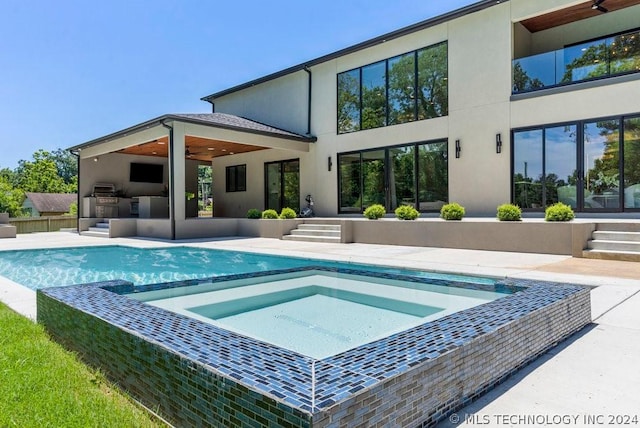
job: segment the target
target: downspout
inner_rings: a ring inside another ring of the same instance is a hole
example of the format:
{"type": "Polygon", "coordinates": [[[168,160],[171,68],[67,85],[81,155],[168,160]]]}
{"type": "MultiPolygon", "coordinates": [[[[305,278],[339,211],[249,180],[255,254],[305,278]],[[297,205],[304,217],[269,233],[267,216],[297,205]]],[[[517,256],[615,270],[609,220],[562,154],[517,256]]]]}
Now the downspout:
{"type": "Polygon", "coordinates": [[[78,151],[70,151],[70,153],[76,157],[77,163],[77,177],[78,175],[77,184],[77,207],[76,212],[77,210],[76,217],[76,229],[79,236],[81,234],[80,227],[80,208],[81,210],[80,203],[80,155],[78,151]]]}
{"type": "Polygon", "coordinates": [[[312,73],[309,67],[308,66],[304,66],[303,70],[308,73],[308,114],[307,131],[307,135],[311,135],[311,124],[312,102],[312,73]]]}
{"type": "Polygon", "coordinates": [[[173,159],[174,155],[173,127],[164,123],[164,120],[162,120],[161,125],[169,130],[169,142],[168,140],[169,148],[169,193],[170,219],[171,236],[171,240],[176,240],[175,223],[175,208],[174,185],[174,163],[173,159]]]}

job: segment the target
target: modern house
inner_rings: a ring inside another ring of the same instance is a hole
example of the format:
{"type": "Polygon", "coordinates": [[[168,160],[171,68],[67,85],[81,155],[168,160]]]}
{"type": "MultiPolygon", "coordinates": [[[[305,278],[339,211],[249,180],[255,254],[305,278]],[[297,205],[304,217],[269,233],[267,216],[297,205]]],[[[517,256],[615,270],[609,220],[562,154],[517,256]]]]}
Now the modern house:
{"type": "Polygon", "coordinates": [[[71,148],[79,157],[79,194],[97,201],[79,204],[81,218],[96,219],[96,206],[111,205],[119,209],[98,210],[103,216],[135,222],[138,233],[174,238],[195,236],[195,227],[203,234],[207,226],[192,223],[198,211],[190,208],[184,192],[197,192],[197,165],[212,165],[215,218],[244,217],[249,208],[302,208],[306,194],[314,195],[316,215],[336,217],[362,212],[369,205],[380,202],[390,210],[406,203],[424,212],[437,211],[446,202],[460,202],[471,215],[495,214],[496,206],[509,201],[536,212],[557,201],[569,204],[578,212],[615,213],[640,211],[640,0],[515,0],[483,1],[201,98],[211,104],[211,114],[168,114],[71,148]]]}
{"type": "Polygon", "coordinates": [[[77,201],[77,194],[38,193],[29,192],[25,193],[26,197],[21,209],[32,217],[49,216],[58,216],[70,212],[70,206],[77,201]]]}

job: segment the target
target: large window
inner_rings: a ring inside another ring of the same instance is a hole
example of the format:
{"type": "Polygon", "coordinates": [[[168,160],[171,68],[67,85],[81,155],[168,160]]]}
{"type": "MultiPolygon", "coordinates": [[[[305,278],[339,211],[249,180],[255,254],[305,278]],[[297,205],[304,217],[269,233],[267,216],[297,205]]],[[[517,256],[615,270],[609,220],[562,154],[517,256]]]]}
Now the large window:
{"type": "Polygon", "coordinates": [[[226,192],[235,192],[246,191],[246,165],[235,165],[226,167],[226,192]]]}
{"type": "Polygon", "coordinates": [[[349,71],[338,74],[337,79],[338,94],[337,119],[337,128],[339,134],[443,116],[448,115],[448,42],[438,44],[349,71]]]}
{"type": "Polygon", "coordinates": [[[372,204],[383,204],[389,212],[402,205],[411,205],[422,211],[439,210],[448,200],[448,182],[447,143],[443,141],[389,147],[338,155],[340,213],[361,212],[372,204]]]}
{"type": "Polygon", "coordinates": [[[617,117],[608,119],[589,120],[559,125],[553,125],[513,132],[513,201],[524,209],[541,209],[557,202],[562,202],[579,211],[616,211],[640,209],[640,117],[617,117]]]}

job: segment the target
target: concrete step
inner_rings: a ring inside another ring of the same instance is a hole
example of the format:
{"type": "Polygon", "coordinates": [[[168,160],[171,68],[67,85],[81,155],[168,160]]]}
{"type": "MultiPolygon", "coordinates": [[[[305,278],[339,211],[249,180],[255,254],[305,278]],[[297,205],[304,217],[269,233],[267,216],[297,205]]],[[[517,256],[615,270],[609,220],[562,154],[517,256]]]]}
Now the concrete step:
{"type": "Polygon", "coordinates": [[[604,260],[626,261],[631,262],[640,262],[640,253],[626,252],[619,251],[601,250],[584,250],[582,254],[584,258],[604,260]]]}
{"type": "Polygon", "coordinates": [[[98,237],[109,238],[109,231],[104,229],[91,227],[88,231],[82,231],[80,234],[84,236],[89,236],[98,237]]]}
{"type": "Polygon", "coordinates": [[[593,233],[593,239],[600,241],[621,241],[636,242],[640,242],[640,232],[615,231],[607,230],[598,230],[593,233]]]}
{"type": "Polygon", "coordinates": [[[338,231],[342,230],[340,225],[328,224],[317,224],[306,223],[298,225],[298,229],[303,230],[323,230],[338,231]]]}
{"type": "Polygon", "coordinates": [[[631,232],[640,232],[640,222],[636,221],[631,222],[621,222],[599,223],[597,225],[597,231],[608,231],[631,232]]]}
{"type": "Polygon", "coordinates": [[[588,249],[603,251],[608,251],[627,252],[636,253],[640,254],[640,242],[626,241],[600,240],[590,240],[588,243],[588,249]]]}
{"type": "Polygon", "coordinates": [[[341,243],[341,237],[318,236],[308,235],[286,235],[282,237],[283,240],[294,241],[306,242],[329,243],[341,243]]]}
{"type": "Polygon", "coordinates": [[[291,235],[302,236],[316,236],[335,237],[340,238],[341,234],[340,230],[313,229],[302,229],[298,228],[300,229],[295,229],[291,231],[291,235]]]}

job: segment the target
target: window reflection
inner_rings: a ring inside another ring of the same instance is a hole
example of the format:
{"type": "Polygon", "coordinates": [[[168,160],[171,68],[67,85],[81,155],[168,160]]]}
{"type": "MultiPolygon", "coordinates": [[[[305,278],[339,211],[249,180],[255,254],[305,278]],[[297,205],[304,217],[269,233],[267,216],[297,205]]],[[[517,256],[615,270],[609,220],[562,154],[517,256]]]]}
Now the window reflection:
{"type": "Polygon", "coordinates": [[[513,93],[530,91],[558,85],[567,84],[640,71],[640,32],[633,32],[587,42],[557,50],[516,59],[513,62],[513,93]]]}
{"type": "Polygon", "coordinates": [[[577,154],[577,125],[567,125],[558,127],[548,128],[545,129],[544,147],[545,159],[545,204],[546,206],[559,202],[569,205],[573,208],[577,208],[578,204],[577,193],[578,174],[576,166],[577,154]]]}
{"type": "Polygon", "coordinates": [[[640,117],[628,119],[624,121],[624,193],[624,208],[631,208],[640,209],[640,117]]]}
{"type": "Polygon", "coordinates": [[[402,205],[411,205],[422,211],[438,211],[448,200],[448,180],[447,141],[437,141],[427,143],[413,144],[397,147],[390,147],[338,155],[339,177],[340,212],[360,212],[373,204],[382,204],[389,212],[402,205]]]}
{"type": "Polygon", "coordinates": [[[593,208],[597,209],[608,208],[619,208],[619,120],[609,120],[588,123],[584,123],[584,168],[585,172],[584,191],[584,198],[585,208],[593,208]]]}
{"type": "Polygon", "coordinates": [[[390,183],[389,187],[391,193],[390,197],[391,209],[395,210],[398,206],[405,205],[415,206],[416,201],[415,188],[415,145],[410,146],[390,148],[389,153],[390,173],[389,171],[390,183]]]}
{"type": "Polygon", "coordinates": [[[404,123],[415,120],[415,93],[416,89],[415,56],[414,52],[393,58],[388,61],[388,71],[389,101],[388,105],[389,111],[389,125],[404,123]]]}
{"type": "Polygon", "coordinates": [[[448,61],[447,44],[441,44],[418,51],[418,85],[419,89],[418,94],[418,119],[423,119],[439,117],[448,115],[448,61]]]}
{"type": "Polygon", "coordinates": [[[338,133],[346,133],[360,130],[360,74],[359,70],[354,70],[338,75],[338,133]]]}
{"type": "Polygon", "coordinates": [[[439,44],[401,55],[360,68],[339,74],[338,81],[337,129],[339,134],[443,116],[448,115],[448,44],[444,42],[439,44]]]}
{"type": "Polygon", "coordinates": [[[339,155],[340,201],[340,212],[362,212],[361,189],[361,163],[360,152],[353,154],[339,155]]]}
{"type": "Polygon", "coordinates": [[[386,125],[386,69],[385,62],[379,62],[362,68],[362,110],[361,129],[367,129],[380,127],[386,125]]]}
{"type": "Polygon", "coordinates": [[[523,131],[514,133],[514,163],[513,167],[514,171],[513,181],[514,187],[514,203],[524,209],[529,208],[543,208],[542,191],[543,167],[542,163],[543,159],[543,131],[539,129],[537,130],[523,131]]]}

